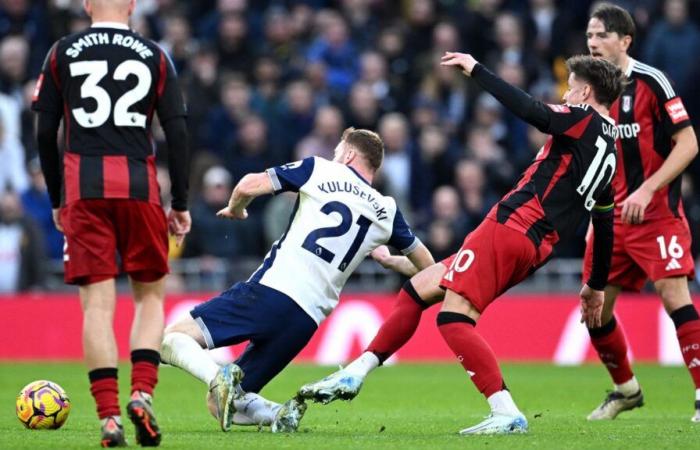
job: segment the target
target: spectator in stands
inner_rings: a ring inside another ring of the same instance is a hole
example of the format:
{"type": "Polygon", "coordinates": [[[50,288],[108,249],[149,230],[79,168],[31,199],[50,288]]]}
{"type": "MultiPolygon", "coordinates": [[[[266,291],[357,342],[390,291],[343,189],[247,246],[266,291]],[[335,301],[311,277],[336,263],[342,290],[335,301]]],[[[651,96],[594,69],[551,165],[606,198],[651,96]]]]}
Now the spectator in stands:
{"type": "Polygon", "coordinates": [[[64,239],[62,233],[57,230],[53,222],[51,204],[45,180],[40,166],[39,159],[35,158],[29,162],[28,167],[31,182],[29,188],[24,191],[20,197],[22,207],[26,214],[38,227],[43,237],[44,242],[42,246],[48,258],[55,261],[61,261],[63,256],[63,251],[64,239]]]}
{"type": "Polygon", "coordinates": [[[25,153],[21,143],[20,134],[21,130],[20,125],[20,112],[21,110],[16,102],[8,96],[0,93],[0,162],[0,190],[9,188],[16,192],[23,192],[28,188],[29,184],[28,176],[25,167],[25,153]]]}
{"type": "Polygon", "coordinates": [[[469,223],[474,224],[478,224],[483,219],[494,204],[498,201],[498,197],[492,194],[489,190],[486,184],[487,176],[483,166],[480,162],[470,159],[463,159],[457,165],[455,171],[455,182],[460,194],[463,209],[466,213],[469,223]]]}
{"type": "Polygon", "coordinates": [[[220,59],[219,58],[221,69],[245,73],[253,66],[254,60],[254,52],[248,39],[248,25],[243,15],[234,13],[226,13],[221,18],[218,25],[218,32],[216,44],[220,59]]]}
{"type": "Polygon", "coordinates": [[[689,78],[692,63],[698,58],[697,51],[700,46],[700,31],[697,25],[688,20],[688,5],[686,0],[665,0],[664,5],[664,18],[655,24],[650,31],[644,50],[643,61],[648,64],[666,72],[675,84],[678,91],[683,92],[687,89],[688,84],[694,81],[689,78]]]}
{"type": "MultiPolygon", "coordinates": [[[[31,52],[27,60],[28,66],[24,69],[29,69],[32,74],[39,72],[45,55],[48,51],[52,41],[50,34],[50,29],[45,10],[44,2],[31,2],[27,0],[0,0],[0,39],[13,35],[22,36],[31,42],[31,52]]],[[[5,62],[4,57],[1,61],[5,62]]]]}
{"type": "Polygon", "coordinates": [[[360,55],[360,72],[359,81],[369,85],[371,91],[379,106],[383,112],[394,111],[397,107],[396,93],[389,81],[387,71],[387,63],[385,58],[382,54],[375,51],[366,51],[360,55]]]}
{"type": "Polygon", "coordinates": [[[358,71],[356,47],[349,38],[347,25],[341,15],[333,13],[328,15],[327,21],[322,26],[320,35],[311,45],[307,52],[307,58],[310,63],[322,63],[327,67],[326,77],[329,88],[335,97],[344,98],[348,93],[352,84],[357,77],[358,71]]]}
{"type": "Polygon", "coordinates": [[[27,40],[23,36],[17,35],[14,35],[3,38],[0,42],[0,70],[0,91],[9,96],[19,105],[24,104],[24,84],[27,80],[27,68],[30,46],[27,40]]]}
{"type": "Polygon", "coordinates": [[[348,100],[347,111],[345,115],[345,120],[348,125],[353,127],[372,130],[376,129],[380,114],[380,109],[378,101],[374,95],[370,84],[363,82],[356,82],[352,88],[348,100]]]}
{"type": "Polygon", "coordinates": [[[488,56],[489,63],[487,64],[494,68],[498,62],[504,61],[521,65],[524,69],[526,77],[526,82],[528,86],[534,82],[539,76],[539,64],[536,53],[526,45],[522,23],[520,19],[514,14],[509,12],[503,12],[498,15],[495,22],[495,35],[497,44],[497,48],[488,56]]]}
{"type": "Polygon", "coordinates": [[[339,109],[333,106],[322,106],[318,111],[315,118],[314,127],[310,135],[304,138],[301,143],[297,146],[297,150],[302,149],[306,152],[296,152],[296,159],[302,159],[309,156],[320,156],[327,159],[332,159],[334,149],[341,136],[342,132],[345,127],[342,115],[339,109]],[[306,151],[312,151],[315,153],[307,153],[306,151]]]}
{"type": "Polygon", "coordinates": [[[383,116],[380,120],[378,130],[385,147],[385,156],[383,164],[380,170],[381,176],[385,186],[385,195],[389,195],[395,198],[400,209],[408,216],[412,210],[411,206],[412,170],[412,158],[413,146],[411,139],[408,122],[405,116],[399,113],[390,113],[383,116]]]}
{"type": "Polygon", "coordinates": [[[207,125],[207,118],[213,106],[219,103],[218,68],[218,55],[213,47],[207,44],[200,44],[194,53],[187,71],[182,74],[184,80],[183,85],[188,107],[188,120],[189,136],[192,141],[189,148],[197,150],[203,146],[205,141],[209,143],[209,135],[212,131],[207,125]]]}
{"type": "Polygon", "coordinates": [[[44,239],[35,223],[29,218],[25,216],[19,197],[15,192],[7,190],[0,195],[0,292],[19,292],[42,287],[45,279],[45,256],[43,246],[44,239]]]}
{"type": "Polygon", "coordinates": [[[229,221],[216,217],[216,212],[227,204],[232,188],[232,179],[230,174],[224,167],[214,166],[205,172],[202,182],[202,192],[194,201],[191,210],[193,221],[192,229],[186,239],[183,257],[196,257],[200,259],[203,272],[215,272],[221,268],[221,260],[228,260],[239,257],[257,255],[259,251],[261,235],[256,228],[260,226],[260,222],[252,217],[253,221],[229,221]]]}
{"type": "Polygon", "coordinates": [[[173,13],[165,17],[163,32],[163,37],[159,44],[170,56],[178,72],[182,72],[186,67],[189,60],[194,51],[196,43],[192,38],[191,30],[189,23],[184,15],[177,13],[173,13]]]}
{"type": "Polygon", "coordinates": [[[316,108],[314,102],[313,92],[309,83],[303,80],[298,80],[290,83],[287,87],[280,108],[279,129],[284,130],[284,133],[279,133],[282,140],[281,144],[288,156],[287,160],[292,159],[293,150],[301,139],[310,133],[313,128],[316,108]]]}
{"type": "MultiPolygon", "coordinates": [[[[224,155],[224,165],[236,181],[241,179],[247,173],[254,173],[263,172],[270,166],[282,164],[283,155],[269,142],[267,126],[264,121],[258,115],[249,115],[241,121],[236,144],[224,155]]],[[[250,206],[250,211],[261,210],[265,202],[265,198],[261,198],[259,203],[250,206]]]]}
{"type": "Polygon", "coordinates": [[[222,158],[225,156],[225,152],[235,144],[237,129],[241,121],[251,113],[251,91],[249,85],[242,76],[235,74],[229,74],[222,77],[220,93],[221,105],[210,110],[210,111],[200,133],[200,142],[202,147],[222,158]]]}

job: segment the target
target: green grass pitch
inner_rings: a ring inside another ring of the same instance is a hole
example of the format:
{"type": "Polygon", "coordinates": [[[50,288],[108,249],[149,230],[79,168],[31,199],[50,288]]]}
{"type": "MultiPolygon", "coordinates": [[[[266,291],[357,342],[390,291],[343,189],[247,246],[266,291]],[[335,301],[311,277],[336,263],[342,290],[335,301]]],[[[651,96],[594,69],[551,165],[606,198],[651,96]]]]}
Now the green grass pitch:
{"type": "MultiPolygon", "coordinates": [[[[370,376],[359,397],[352,402],[338,402],[325,406],[311,404],[297,434],[289,435],[271,434],[267,428],[259,432],[256,427],[235,427],[230,433],[222,433],[205,408],[205,386],[178,369],[163,368],[154,404],[164,436],[161,446],[165,448],[202,449],[232,448],[247,449],[361,449],[458,448],[565,449],[574,448],[597,449],[684,449],[700,447],[700,424],[691,424],[693,391],[686,369],[643,365],[637,367],[637,375],[645,390],[646,406],[625,414],[613,422],[587,423],[584,417],[603,397],[609,383],[603,368],[598,366],[566,367],[527,364],[504,364],[504,374],[514,396],[530,422],[530,434],[493,437],[461,437],[455,432],[479,421],[488,412],[486,403],[457,364],[401,365],[378,369],[370,376]]],[[[80,364],[24,363],[0,363],[0,449],[30,449],[94,448],[98,446],[98,425],[85,371],[80,364]],[[61,384],[71,397],[73,410],[67,424],[58,431],[25,430],[14,414],[14,399],[21,387],[34,379],[49,379],[61,384]]],[[[287,369],[262,392],[269,400],[286,400],[300,385],[329,373],[334,368],[294,365],[287,369]]],[[[128,366],[122,366],[120,375],[122,405],[126,402],[129,376],[128,366]]],[[[126,427],[130,445],[136,446],[130,422],[126,427]]]]}

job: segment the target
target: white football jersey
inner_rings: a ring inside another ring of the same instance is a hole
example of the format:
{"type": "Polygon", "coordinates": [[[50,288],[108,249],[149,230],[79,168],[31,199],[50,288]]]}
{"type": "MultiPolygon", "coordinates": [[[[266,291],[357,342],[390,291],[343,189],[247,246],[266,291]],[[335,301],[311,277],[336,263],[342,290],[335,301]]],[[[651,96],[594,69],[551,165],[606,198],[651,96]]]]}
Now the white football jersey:
{"type": "Polygon", "coordinates": [[[272,246],[261,265],[247,281],[259,283],[284,293],[292,299],[319,324],[328,316],[338,303],[340,293],[349,276],[369,253],[381,244],[388,244],[406,254],[415,250],[419,242],[405,221],[393,198],[381,194],[349,166],[315,157],[267,169],[276,193],[287,191],[298,192],[298,197],[286,232],[272,246]]]}

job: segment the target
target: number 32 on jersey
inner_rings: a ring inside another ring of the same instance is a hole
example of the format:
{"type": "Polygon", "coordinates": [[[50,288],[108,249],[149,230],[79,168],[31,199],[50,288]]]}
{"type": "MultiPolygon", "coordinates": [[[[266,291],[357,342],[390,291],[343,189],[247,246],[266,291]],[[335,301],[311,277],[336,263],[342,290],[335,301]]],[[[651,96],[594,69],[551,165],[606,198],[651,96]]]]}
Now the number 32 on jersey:
{"type": "Polygon", "coordinates": [[[473,262],[475,258],[474,252],[470,249],[464,249],[459,251],[453,260],[451,265],[446,273],[443,278],[450,282],[453,281],[454,273],[455,272],[461,273],[466,271],[470,267],[473,262]]]}

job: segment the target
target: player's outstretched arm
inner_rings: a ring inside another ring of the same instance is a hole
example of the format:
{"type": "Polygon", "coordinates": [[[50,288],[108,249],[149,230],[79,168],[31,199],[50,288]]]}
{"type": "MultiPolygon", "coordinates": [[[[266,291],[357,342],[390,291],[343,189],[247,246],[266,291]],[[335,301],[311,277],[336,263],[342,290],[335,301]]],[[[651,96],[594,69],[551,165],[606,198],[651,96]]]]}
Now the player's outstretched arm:
{"type": "Polygon", "coordinates": [[[656,192],[667,185],[681,174],[698,154],[698,145],[696,135],[691,125],[681,129],[673,135],[674,146],[666,159],[659,169],[652,175],[622,203],[622,213],[621,218],[623,223],[638,224],[643,223],[645,210],[656,192]]]}
{"type": "Polygon", "coordinates": [[[472,78],[485,90],[491,94],[508,109],[517,116],[541,130],[547,127],[550,119],[545,104],[534,99],[528,94],[516,87],[511,85],[491,72],[469,54],[453,52],[446,52],[442,59],[441,65],[459,67],[464,74],[472,78]]]}
{"type": "Polygon", "coordinates": [[[238,183],[235,187],[231,195],[228,205],[217,213],[217,216],[232,219],[246,219],[248,215],[246,208],[254,198],[259,196],[274,193],[274,188],[269,176],[266,172],[246,174],[238,183]]]}
{"type": "Polygon", "coordinates": [[[421,270],[434,264],[434,260],[432,255],[425,245],[421,243],[417,246],[415,250],[406,256],[398,255],[391,255],[387,246],[383,245],[376,248],[371,254],[372,258],[385,268],[395,271],[409,277],[413,276],[421,270]]]}

